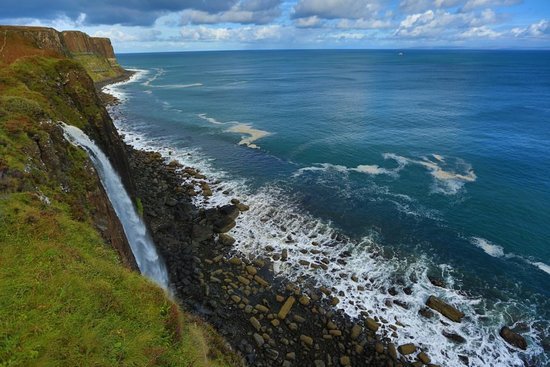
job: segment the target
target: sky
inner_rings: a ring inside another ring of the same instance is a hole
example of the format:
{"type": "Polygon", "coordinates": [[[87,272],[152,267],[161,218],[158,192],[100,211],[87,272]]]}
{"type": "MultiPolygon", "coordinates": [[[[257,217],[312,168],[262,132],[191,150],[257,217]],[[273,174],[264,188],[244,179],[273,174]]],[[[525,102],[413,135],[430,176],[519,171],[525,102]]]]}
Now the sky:
{"type": "Polygon", "coordinates": [[[80,30],[94,36],[110,37],[117,52],[143,52],[250,49],[320,49],[324,48],[361,49],[456,48],[492,49],[511,48],[539,48],[550,49],[550,0],[123,0],[0,0],[0,24],[49,26],[61,30],[80,30]]]}

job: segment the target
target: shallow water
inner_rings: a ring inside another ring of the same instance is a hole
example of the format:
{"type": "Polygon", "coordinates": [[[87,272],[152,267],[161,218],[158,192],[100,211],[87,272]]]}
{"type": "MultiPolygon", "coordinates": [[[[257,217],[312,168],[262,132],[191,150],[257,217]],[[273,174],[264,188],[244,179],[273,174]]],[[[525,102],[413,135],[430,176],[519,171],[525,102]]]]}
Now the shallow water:
{"type": "Polygon", "coordinates": [[[233,232],[238,241],[237,250],[251,254],[265,253],[265,246],[289,250],[289,263],[275,263],[281,274],[294,279],[304,275],[317,284],[331,286],[342,293],[340,307],[354,317],[363,309],[402,325],[395,338],[386,327],[387,335],[399,343],[413,339],[424,347],[437,363],[460,366],[459,355],[467,355],[474,366],[522,365],[522,359],[543,367],[549,360],[540,341],[550,335],[550,271],[550,52],[410,51],[401,56],[393,51],[245,51],[120,55],[121,64],[141,70],[131,82],[109,88],[125,100],[116,110],[122,115],[115,121],[134,145],[160,150],[167,156],[201,168],[213,179],[224,180],[207,206],[229,201],[222,191],[229,190],[252,206],[233,232]],[[464,310],[468,316],[462,324],[443,325],[438,319],[427,321],[416,313],[430,294],[437,294],[464,310]],[[511,350],[497,334],[503,324],[514,325],[529,339],[527,354],[511,350]],[[329,258],[329,271],[305,269],[298,260],[318,261],[329,258]],[[468,343],[456,346],[440,335],[443,330],[460,333],[468,343]],[[444,278],[451,289],[436,288],[428,280],[428,274],[444,278]],[[387,302],[396,299],[409,305],[409,310],[387,302]],[[399,293],[394,297],[386,292],[392,285],[399,293]],[[311,241],[320,242],[319,251],[312,251],[311,241]],[[345,265],[335,261],[350,252],[345,265]]]}

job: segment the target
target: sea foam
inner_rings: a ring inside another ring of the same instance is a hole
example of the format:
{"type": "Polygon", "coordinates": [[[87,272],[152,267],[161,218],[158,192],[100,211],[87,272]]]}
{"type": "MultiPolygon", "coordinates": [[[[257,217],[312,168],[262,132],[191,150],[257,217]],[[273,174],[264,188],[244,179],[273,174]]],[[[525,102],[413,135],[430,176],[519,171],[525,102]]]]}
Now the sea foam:
{"type": "MultiPolygon", "coordinates": [[[[209,177],[214,195],[210,197],[197,196],[194,200],[197,205],[212,207],[226,204],[231,197],[237,197],[250,205],[250,210],[241,214],[237,226],[230,232],[237,240],[234,250],[250,257],[271,256],[271,247],[276,254],[285,249],[289,252],[288,262],[274,261],[274,272],[293,281],[331,288],[341,301],[337,307],[352,317],[358,317],[363,311],[388,321],[382,322],[380,333],[398,345],[413,341],[430,355],[435,362],[448,366],[462,366],[461,356],[468,356],[470,366],[523,366],[524,362],[518,353],[512,350],[498,335],[498,325],[502,325],[506,307],[515,307],[514,301],[500,303],[499,309],[484,309],[482,301],[453,288],[454,280],[452,267],[443,264],[439,266],[445,275],[448,288],[441,288],[433,286],[427,276],[428,268],[433,267],[427,257],[411,259],[384,256],[376,231],[357,241],[340,235],[330,222],[320,220],[303,211],[286,193],[276,186],[265,186],[257,190],[252,190],[245,180],[236,178],[221,170],[214,169],[207,155],[197,148],[173,148],[169,140],[153,139],[135,130],[136,126],[122,117],[114,122],[124,134],[127,142],[139,148],[158,151],[168,159],[176,159],[183,165],[197,167],[209,177]],[[432,319],[425,319],[417,315],[428,296],[434,294],[467,313],[467,317],[461,324],[449,323],[438,314],[432,319]],[[443,331],[460,334],[466,339],[466,343],[457,345],[441,336],[443,331]],[[311,264],[320,262],[324,258],[329,259],[327,271],[302,266],[305,260],[311,264]],[[397,296],[390,296],[387,291],[391,287],[397,287],[397,296]],[[399,284],[404,281],[411,289],[406,293],[399,284]],[[395,333],[389,325],[398,326],[395,333]],[[397,302],[409,306],[404,309],[397,302]],[[224,190],[231,195],[223,195],[224,190]],[[313,246],[314,241],[320,245],[313,246]]],[[[541,337],[532,329],[526,335],[530,341],[526,356],[544,355],[541,347],[536,341],[541,337]]],[[[356,169],[337,165],[323,164],[304,168],[301,172],[321,170],[330,170],[347,173],[356,169]]],[[[413,159],[388,155],[402,169],[409,164],[418,164],[413,159]]],[[[372,167],[364,171],[373,171],[372,167]]]]}

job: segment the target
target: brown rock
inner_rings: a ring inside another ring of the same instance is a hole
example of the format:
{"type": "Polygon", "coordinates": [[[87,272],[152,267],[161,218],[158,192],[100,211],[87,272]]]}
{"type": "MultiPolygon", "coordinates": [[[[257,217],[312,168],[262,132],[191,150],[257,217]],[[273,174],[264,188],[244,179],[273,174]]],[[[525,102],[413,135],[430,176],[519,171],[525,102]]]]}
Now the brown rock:
{"type": "Polygon", "coordinates": [[[527,349],[527,343],[524,337],[512,331],[509,327],[505,326],[503,327],[502,327],[499,333],[502,338],[509,344],[518,348],[525,350],[527,349]]]}
{"type": "Polygon", "coordinates": [[[300,296],[299,303],[303,305],[307,305],[311,302],[310,301],[309,297],[308,297],[304,295],[301,298],[300,296]]]}
{"type": "Polygon", "coordinates": [[[430,357],[424,352],[420,352],[417,357],[423,364],[429,364],[431,361],[430,357]]]}
{"type": "Polygon", "coordinates": [[[399,353],[403,355],[408,355],[413,353],[416,352],[416,347],[414,344],[410,343],[402,345],[401,344],[398,348],[399,353]]]}
{"type": "Polygon", "coordinates": [[[340,357],[340,364],[343,366],[350,366],[351,364],[350,357],[348,356],[344,356],[340,357]]]}
{"type": "Polygon", "coordinates": [[[378,324],[374,319],[370,318],[367,317],[365,323],[368,329],[374,332],[375,332],[379,329],[379,325],[378,324]]]}
{"type": "Polygon", "coordinates": [[[353,339],[357,339],[361,333],[362,332],[362,328],[360,325],[356,324],[352,327],[351,332],[351,338],[353,339]]]}
{"type": "Polygon", "coordinates": [[[300,341],[304,343],[304,344],[308,346],[312,346],[313,344],[313,338],[310,337],[302,334],[301,336],[300,334],[300,341]]]}
{"type": "Polygon", "coordinates": [[[461,322],[462,318],[465,316],[463,312],[460,311],[454,307],[446,303],[440,299],[432,295],[428,299],[426,302],[427,306],[439,312],[444,316],[450,320],[456,322],[461,322]]]}
{"type": "Polygon", "coordinates": [[[235,239],[231,236],[225,233],[220,233],[218,238],[218,242],[224,246],[230,246],[234,244],[235,243],[235,239]]]}
{"type": "Polygon", "coordinates": [[[254,317],[251,317],[250,320],[250,322],[254,328],[258,331],[261,329],[261,325],[259,321],[254,317]]]}
{"type": "Polygon", "coordinates": [[[269,285],[269,283],[265,280],[259,276],[258,275],[254,275],[254,279],[260,286],[265,287],[267,288],[269,285]]]}
{"type": "Polygon", "coordinates": [[[292,307],[295,302],[295,298],[293,296],[289,296],[281,308],[277,316],[278,316],[278,318],[283,320],[286,318],[292,307]]]}
{"type": "Polygon", "coordinates": [[[269,308],[263,305],[259,304],[258,303],[255,307],[256,310],[263,313],[267,313],[269,312],[269,308]]]}

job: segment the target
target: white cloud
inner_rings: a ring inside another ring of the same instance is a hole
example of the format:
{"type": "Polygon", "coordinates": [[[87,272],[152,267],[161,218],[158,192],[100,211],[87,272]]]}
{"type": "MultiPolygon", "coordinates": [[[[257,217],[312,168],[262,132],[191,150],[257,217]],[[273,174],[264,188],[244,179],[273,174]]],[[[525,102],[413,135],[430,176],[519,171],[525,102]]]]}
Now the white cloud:
{"type": "Polygon", "coordinates": [[[523,1],[521,0],[468,0],[464,6],[462,11],[469,11],[480,8],[484,8],[500,6],[511,6],[519,4],[523,1]]]}
{"type": "Polygon", "coordinates": [[[429,37],[441,39],[448,39],[463,38],[469,35],[473,35],[491,37],[495,36],[487,26],[496,22],[497,18],[496,14],[490,9],[485,10],[477,13],[471,12],[451,12],[440,10],[435,11],[429,10],[422,13],[412,14],[402,20],[394,35],[399,36],[413,38],[425,38],[429,37]]]}
{"type": "Polygon", "coordinates": [[[310,16],[303,18],[299,18],[295,20],[295,24],[296,26],[305,28],[312,27],[316,27],[320,25],[321,24],[321,20],[319,17],[315,16],[310,16]]]}
{"type": "Polygon", "coordinates": [[[390,28],[392,25],[391,21],[387,19],[386,20],[378,19],[359,19],[353,20],[347,19],[343,19],[338,21],[336,25],[337,28],[348,29],[379,29],[390,28]]]}
{"type": "Polygon", "coordinates": [[[536,23],[534,23],[524,28],[513,28],[510,32],[513,36],[518,38],[527,37],[539,38],[548,37],[550,38],[550,21],[543,19],[536,23]]]}
{"type": "Polygon", "coordinates": [[[502,34],[491,29],[485,26],[480,26],[482,27],[475,27],[471,28],[466,31],[459,34],[459,38],[465,38],[463,39],[474,38],[478,38],[493,39],[501,36],[502,34]]]}
{"type": "Polygon", "coordinates": [[[277,40],[281,38],[283,29],[280,25],[256,26],[246,26],[237,28],[217,27],[214,28],[200,25],[202,26],[184,27],[179,31],[183,41],[191,41],[214,42],[224,41],[231,42],[253,42],[265,40],[277,40]]]}
{"type": "Polygon", "coordinates": [[[161,40],[160,35],[161,37],[162,32],[158,30],[152,29],[136,29],[132,27],[122,27],[120,28],[111,28],[106,30],[102,29],[92,33],[93,36],[98,37],[103,37],[110,38],[114,42],[144,42],[161,40]]]}

